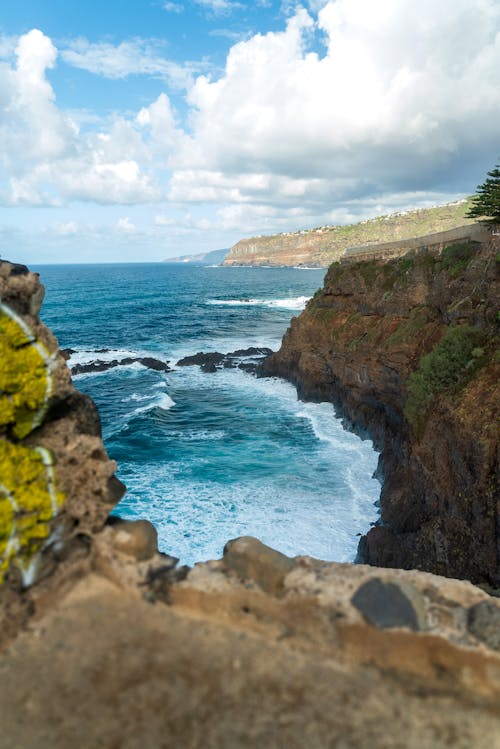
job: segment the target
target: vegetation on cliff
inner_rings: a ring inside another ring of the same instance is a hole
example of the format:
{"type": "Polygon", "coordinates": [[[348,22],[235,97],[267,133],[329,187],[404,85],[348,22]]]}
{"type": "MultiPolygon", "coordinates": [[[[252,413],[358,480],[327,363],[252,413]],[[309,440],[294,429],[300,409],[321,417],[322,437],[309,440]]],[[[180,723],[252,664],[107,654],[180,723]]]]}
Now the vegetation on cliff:
{"type": "Polygon", "coordinates": [[[232,247],[224,261],[224,265],[282,265],[289,266],[300,265],[320,267],[327,267],[334,261],[339,259],[347,249],[354,246],[378,244],[414,238],[451,229],[473,223],[474,220],[466,217],[471,206],[470,199],[446,205],[380,216],[376,218],[345,226],[324,226],[313,229],[268,236],[255,237],[241,240],[232,247]]]}
{"type": "Polygon", "coordinates": [[[477,187],[477,193],[471,200],[471,206],[466,217],[475,219],[479,218],[492,225],[500,224],[500,165],[496,165],[494,169],[488,172],[485,182],[477,187]]]}
{"type": "Polygon", "coordinates": [[[384,477],[381,495],[381,524],[371,529],[360,545],[363,560],[379,566],[417,568],[481,582],[500,588],[498,484],[498,421],[500,417],[498,335],[498,314],[500,291],[498,268],[499,239],[491,237],[484,242],[459,243],[429,252],[424,241],[421,249],[395,259],[351,259],[331,264],[323,287],[287,331],[280,351],[266,362],[266,370],[296,382],[300,396],[331,401],[361,433],[369,433],[381,450],[380,475],[384,477]]]}

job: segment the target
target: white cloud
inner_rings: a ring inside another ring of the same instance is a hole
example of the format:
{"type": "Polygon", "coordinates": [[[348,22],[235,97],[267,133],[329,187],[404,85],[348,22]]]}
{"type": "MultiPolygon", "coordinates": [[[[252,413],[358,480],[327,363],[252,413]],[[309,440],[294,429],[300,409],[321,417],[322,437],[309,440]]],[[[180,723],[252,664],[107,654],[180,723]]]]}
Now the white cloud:
{"type": "Polygon", "coordinates": [[[117,231],[121,232],[126,234],[135,233],[137,230],[136,226],[130,221],[129,217],[123,217],[118,220],[116,226],[117,231]]]}
{"type": "Polygon", "coordinates": [[[307,180],[326,180],[328,199],[348,199],[353,192],[377,191],[381,193],[443,185],[461,177],[463,190],[464,175],[478,159],[495,158],[499,143],[500,99],[500,5],[494,0],[423,0],[417,6],[413,0],[341,0],[325,3],[316,21],[302,8],[289,21],[285,31],[256,36],[231,48],[223,75],[217,79],[199,76],[188,97],[193,109],[193,136],[173,163],[179,169],[173,180],[174,195],[214,195],[214,175],[224,174],[226,195],[236,191],[238,201],[252,198],[252,192],[243,185],[241,174],[257,174],[288,178],[292,192],[303,184],[305,200],[313,188],[307,180]],[[313,32],[324,35],[327,47],[323,56],[309,50],[309,36],[313,32]]]}
{"type": "MultiPolygon", "coordinates": [[[[442,201],[470,191],[499,154],[500,90],[500,5],[497,0],[421,0],[417,8],[413,0],[309,0],[308,9],[295,10],[282,31],[254,35],[231,46],[223,73],[189,78],[193,67],[168,62],[157,43],[134,39],[116,45],[79,40],[58,54],[52,41],[37,29],[3,45],[7,62],[0,62],[0,198],[5,205],[67,205],[79,201],[107,206],[170,202],[170,208],[149,209],[152,233],[215,232],[263,233],[341,221],[442,201]],[[185,122],[181,122],[166,92],[131,114],[111,114],[105,122],[91,112],[66,112],[59,108],[47,73],[61,57],[67,62],[113,80],[141,73],[187,87],[185,122]]],[[[126,224],[144,226],[129,207],[129,217],[112,216],[113,231],[128,243],[126,224]]],[[[235,6],[227,0],[199,1],[216,12],[235,6]]]]}
{"type": "Polygon", "coordinates": [[[195,0],[196,3],[201,6],[207,8],[211,12],[215,14],[228,14],[232,12],[235,8],[243,7],[241,3],[237,2],[234,0],[195,0]]]}
{"type": "Polygon", "coordinates": [[[181,3],[169,1],[170,2],[165,2],[162,7],[162,8],[168,12],[181,13],[184,9],[183,5],[181,3]]]}
{"type": "Polygon", "coordinates": [[[80,200],[108,204],[128,204],[158,201],[162,194],[157,175],[158,168],[164,168],[171,150],[182,136],[175,128],[174,117],[168,97],[164,94],[132,119],[115,116],[107,127],[84,116],[79,124],[57,107],[54,93],[45,72],[56,64],[57,51],[50,39],[37,29],[19,37],[15,50],[15,64],[0,64],[0,163],[3,167],[0,179],[0,200],[6,205],[56,205],[64,201],[80,200]]]}
{"type": "Polygon", "coordinates": [[[71,236],[77,234],[79,230],[78,224],[74,221],[68,221],[59,223],[54,226],[54,230],[57,235],[64,236],[71,236]]]}
{"type": "Polygon", "coordinates": [[[67,64],[110,79],[122,79],[134,75],[145,75],[164,79],[176,88],[182,89],[188,87],[192,82],[196,66],[187,63],[184,67],[163,57],[159,52],[158,45],[146,40],[139,39],[124,41],[117,45],[106,42],[91,43],[86,38],[80,38],[73,41],[61,53],[61,57],[67,64]]]}

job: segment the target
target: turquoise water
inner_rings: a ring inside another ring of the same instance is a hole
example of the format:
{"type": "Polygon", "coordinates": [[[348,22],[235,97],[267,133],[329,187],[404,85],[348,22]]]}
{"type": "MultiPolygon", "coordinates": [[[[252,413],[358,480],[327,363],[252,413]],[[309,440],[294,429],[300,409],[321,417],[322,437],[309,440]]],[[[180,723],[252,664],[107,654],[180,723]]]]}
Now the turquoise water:
{"type": "Polygon", "coordinates": [[[344,431],[330,404],[309,404],[298,401],[294,387],[278,378],[258,378],[238,368],[203,374],[199,367],[174,367],[179,358],[201,351],[228,352],[251,346],[266,346],[276,350],[292,316],[302,309],[306,301],[322,283],[324,271],[295,269],[192,267],[164,264],[137,265],[47,266],[38,268],[47,291],[41,317],[57,334],[61,346],[77,350],[69,364],[147,355],[170,361],[173,372],[154,372],[138,363],[74,377],[76,387],[91,396],[99,406],[107,451],[119,463],[119,476],[129,489],[116,511],[125,518],[147,517],[159,530],[160,548],[187,563],[220,557],[225,541],[240,535],[253,535],[288,554],[305,554],[329,560],[353,561],[359,536],[377,517],[378,482],[372,478],[378,458],[370,443],[344,431]]]}

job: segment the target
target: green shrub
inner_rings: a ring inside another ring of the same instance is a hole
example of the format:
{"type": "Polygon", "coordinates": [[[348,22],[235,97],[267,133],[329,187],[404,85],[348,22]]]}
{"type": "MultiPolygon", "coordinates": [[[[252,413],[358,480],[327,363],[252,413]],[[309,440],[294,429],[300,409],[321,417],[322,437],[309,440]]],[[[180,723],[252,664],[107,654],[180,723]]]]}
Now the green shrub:
{"type": "Polygon", "coordinates": [[[438,396],[443,393],[456,393],[469,381],[472,376],[485,362],[484,350],[481,345],[484,341],[484,334],[477,328],[467,325],[450,327],[431,352],[420,359],[419,368],[408,377],[408,396],[404,410],[407,420],[417,433],[421,431],[425,423],[429,409],[438,396]]]}
{"type": "Polygon", "coordinates": [[[453,244],[446,247],[443,251],[441,257],[440,267],[448,272],[451,277],[457,277],[466,269],[475,252],[476,245],[469,242],[462,242],[453,244]]]}

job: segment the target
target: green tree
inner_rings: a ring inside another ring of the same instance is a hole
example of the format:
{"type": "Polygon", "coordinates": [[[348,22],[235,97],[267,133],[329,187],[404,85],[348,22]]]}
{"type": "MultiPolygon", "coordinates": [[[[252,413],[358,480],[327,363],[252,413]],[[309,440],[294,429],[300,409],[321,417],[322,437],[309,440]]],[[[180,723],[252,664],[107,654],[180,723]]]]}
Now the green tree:
{"type": "Polygon", "coordinates": [[[500,165],[497,164],[493,170],[487,173],[487,178],[484,183],[478,186],[476,195],[472,198],[472,206],[467,213],[467,217],[483,219],[483,222],[491,225],[500,224],[500,165]]]}

